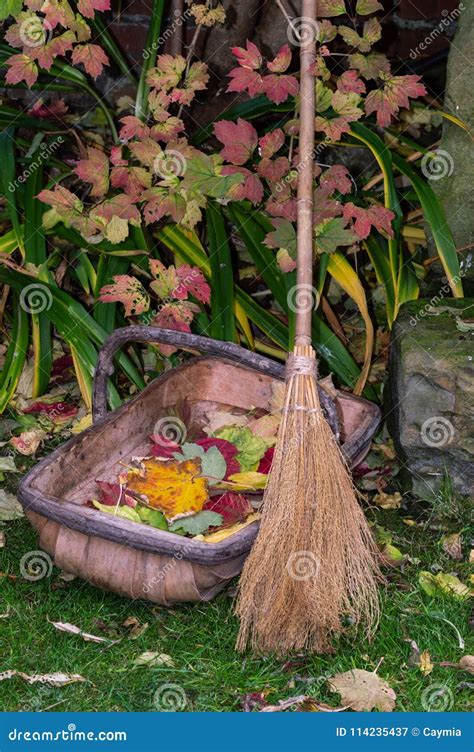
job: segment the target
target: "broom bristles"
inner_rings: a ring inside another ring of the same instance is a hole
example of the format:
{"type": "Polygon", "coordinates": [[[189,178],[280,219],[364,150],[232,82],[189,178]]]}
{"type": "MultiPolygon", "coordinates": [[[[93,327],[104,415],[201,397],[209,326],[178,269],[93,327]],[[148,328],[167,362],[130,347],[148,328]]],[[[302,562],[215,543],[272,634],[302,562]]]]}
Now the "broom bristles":
{"type": "MultiPolygon", "coordinates": [[[[287,653],[292,650],[327,651],[331,649],[332,637],[343,629],[341,621],[346,615],[353,624],[363,624],[367,633],[371,633],[378,620],[379,609],[377,584],[381,579],[376,548],[345,461],[335,438],[320,409],[314,373],[295,373],[287,381],[285,404],[268,485],[264,497],[263,511],[259,534],[244,567],[240,582],[236,610],[241,622],[236,648],[242,651],[249,645],[257,652],[287,653]]],[[[311,347],[298,347],[294,353],[297,357],[316,358],[311,347]]]]}

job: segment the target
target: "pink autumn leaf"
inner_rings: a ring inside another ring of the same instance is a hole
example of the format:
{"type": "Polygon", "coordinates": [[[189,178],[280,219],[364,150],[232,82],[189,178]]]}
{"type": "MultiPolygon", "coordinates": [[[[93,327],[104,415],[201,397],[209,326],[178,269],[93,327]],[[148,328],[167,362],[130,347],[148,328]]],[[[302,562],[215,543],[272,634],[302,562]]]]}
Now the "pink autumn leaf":
{"type": "Polygon", "coordinates": [[[138,138],[144,138],[148,136],[150,131],[149,127],[136,117],[131,115],[120,118],[120,121],[123,125],[120,131],[119,136],[122,141],[128,141],[135,137],[138,138]]]}
{"type": "Polygon", "coordinates": [[[125,306],[125,316],[138,315],[148,310],[149,306],[149,296],[137,278],[127,275],[117,275],[112,277],[113,283],[105,286],[100,290],[99,300],[103,302],[120,302],[125,306]]]}
{"type": "Polygon", "coordinates": [[[358,72],[355,70],[347,70],[342,74],[338,80],[337,85],[338,90],[345,94],[350,93],[355,93],[362,94],[366,92],[366,85],[358,76],[358,72]]]}
{"type": "Polygon", "coordinates": [[[390,237],[394,237],[394,231],[392,226],[392,222],[395,217],[394,213],[382,206],[371,206],[367,209],[355,206],[351,201],[344,205],[343,214],[345,220],[354,219],[354,230],[360,240],[368,237],[373,227],[381,231],[384,230],[390,237]]]}
{"type": "Polygon", "coordinates": [[[263,198],[264,192],[264,188],[259,178],[247,168],[235,166],[223,166],[221,173],[223,176],[239,174],[244,176],[244,182],[231,186],[230,193],[232,200],[239,201],[247,199],[253,203],[254,205],[260,203],[263,198]]]}
{"type": "Polygon", "coordinates": [[[95,206],[91,213],[96,217],[100,217],[108,223],[115,217],[126,220],[137,226],[140,224],[141,215],[135,204],[136,199],[126,194],[120,194],[110,198],[95,206]]]}
{"type": "Polygon", "coordinates": [[[232,79],[227,88],[227,92],[240,92],[247,91],[250,97],[254,97],[264,92],[263,78],[259,72],[248,68],[239,67],[231,70],[228,75],[232,79]]]}
{"type": "Polygon", "coordinates": [[[77,45],[72,54],[72,60],[75,65],[83,64],[88,74],[92,76],[95,79],[99,77],[103,71],[103,67],[108,65],[109,61],[107,56],[100,45],[90,44],[77,45]]]}
{"type": "Polygon", "coordinates": [[[284,73],[288,68],[291,62],[292,56],[291,50],[286,43],[279,51],[273,61],[267,64],[268,69],[273,73],[284,73]]]}
{"type": "MultiPolygon", "coordinates": [[[[163,305],[154,320],[155,324],[160,327],[173,330],[187,332],[191,331],[190,325],[194,316],[200,309],[192,303],[184,302],[163,305]]],[[[168,357],[176,351],[176,347],[169,345],[160,345],[159,349],[162,354],[168,357]]]]}
{"type": "Polygon", "coordinates": [[[222,516],[223,521],[220,527],[228,527],[236,523],[244,521],[254,510],[249,500],[243,495],[228,491],[221,495],[210,499],[203,505],[203,510],[217,513],[222,516]]]}
{"type": "Polygon", "coordinates": [[[37,197],[42,202],[47,204],[56,209],[77,212],[82,212],[83,204],[77,196],[59,184],[56,184],[53,190],[45,189],[40,192],[37,197]]]}
{"type": "Polygon", "coordinates": [[[107,506],[113,506],[124,505],[135,509],[137,502],[131,495],[126,493],[125,487],[119,483],[112,483],[104,481],[95,480],[100,492],[99,501],[100,503],[107,506]]]}
{"type": "Polygon", "coordinates": [[[74,172],[83,181],[91,184],[92,188],[89,194],[93,197],[101,198],[105,195],[109,187],[109,162],[108,158],[103,152],[96,148],[88,147],[87,151],[88,155],[88,159],[84,159],[77,162],[74,172]]]}
{"type": "Polygon", "coordinates": [[[257,469],[257,472],[267,474],[270,472],[271,466],[273,461],[274,453],[274,447],[269,447],[260,461],[260,463],[257,469]]]}
{"type": "Polygon", "coordinates": [[[260,153],[263,158],[271,158],[283,146],[285,139],[285,135],[282,129],[277,128],[274,130],[270,131],[259,140],[259,147],[260,153]]]}
{"type": "Polygon", "coordinates": [[[5,81],[10,84],[16,84],[25,81],[28,87],[31,88],[38,78],[38,68],[35,62],[26,55],[22,54],[15,54],[8,58],[5,62],[8,67],[8,70],[5,77],[5,81]]]}
{"type": "Polygon", "coordinates": [[[78,8],[79,12],[83,15],[88,18],[94,18],[95,11],[106,11],[111,9],[110,0],[78,0],[78,8]]]}
{"type": "Polygon", "coordinates": [[[151,451],[152,456],[161,458],[162,459],[173,459],[175,453],[179,453],[181,450],[181,445],[169,439],[165,436],[161,434],[155,434],[150,436],[152,444],[151,451]]]}
{"type": "Polygon", "coordinates": [[[32,116],[41,119],[45,119],[56,118],[60,121],[68,112],[68,107],[63,99],[52,102],[48,104],[45,104],[42,99],[38,99],[27,113],[32,116]]]}
{"type": "Polygon", "coordinates": [[[348,168],[343,165],[333,165],[323,173],[320,179],[320,186],[328,190],[328,196],[336,191],[336,190],[345,195],[351,192],[353,186],[348,169],[348,168]]]}
{"type": "Polygon", "coordinates": [[[240,66],[254,70],[257,70],[261,67],[263,60],[262,56],[257,46],[253,43],[247,40],[245,49],[241,47],[235,47],[230,50],[237,60],[240,66]]]}
{"type": "Polygon", "coordinates": [[[299,90],[299,82],[294,76],[288,75],[272,74],[263,78],[263,84],[264,92],[271,101],[277,104],[284,102],[290,96],[296,96],[299,90]]]}
{"type": "Polygon", "coordinates": [[[214,133],[218,140],[225,145],[220,154],[224,159],[237,165],[242,165],[246,163],[253,154],[258,142],[258,136],[254,127],[248,122],[240,118],[235,123],[224,120],[215,123],[214,128],[214,133]]]}
{"type": "Polygon", "coordinates": [[[176,272],[179,280],[178,286],[173,291],[173,295],[177,300],[186,300],[190,294],[203,303],[210,303],[211,289],[200,269],[187,265],[181,265],[176,268],[176,272]]]}
{"type": "Polygon", "coordinates": [[[278,157],[275,159],[262,159],[257,168],[259,175],[271,182],[277,182],[287,174],[290,168],[290,164],[287,157],[278,157]]]}
{"type": "Polygon", "coordinates": [[[381,127],[387,127],[400,108],[408,108],[410,104],[409,98],[417,98],[426,94],[426,89],[420,81],[420,76],[416,75],[400,76],[392,76],[388,74],[382,74],[380,77],[384,83],[383,88],[370,92],[365,101],[365,107],[367,115],[377,112],[377,124],[381,127]]]}

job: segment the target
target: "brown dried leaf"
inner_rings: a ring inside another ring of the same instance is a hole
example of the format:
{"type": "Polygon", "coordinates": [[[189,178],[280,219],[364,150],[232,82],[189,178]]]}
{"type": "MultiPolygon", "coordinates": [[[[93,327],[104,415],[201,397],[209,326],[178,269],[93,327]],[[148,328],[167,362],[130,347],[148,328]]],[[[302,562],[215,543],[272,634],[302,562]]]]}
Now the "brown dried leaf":
{"type": "Polygon", "coordinates": [[[36,675],[29,675],[20,671],[11,670],[0,673],[0,681],[1,681],[13,678],[17,676],[23,679],[29,684],[41,683],[56,687],[60,687],[77,682],[83,682],[87,681],[84,677],[78,674],[70,674],[59,673],[36,675]]]}
{"type": "Polygon", "coordinates": [[[454,534],[447,535],[442,538],[441,543],[442,547],[445,552],[449,556],[453,559],[458,561],[462,560],[463,556],[462,549],[462,542],[460,533],[452,533],[454,534]]]}
{"type": "Polygon", "coordinates": [[[459,667],[463,670],[471,674],[474,674],[474,656],[470,655],[466,655],[461,658],[459,662],[459,667]]]}
{"type": "Polygon", "coordinates": [[[419,667],[420,665],[420,670],[425,676],[430,674],[434,668],[434,664],[432,663],[430,654],[428,650],[426,650],[421,653],[419,667]]]}
{"type": "Polygon", "coordinates": [[[384,492],[380,492],[375,495],[373,499],[374,503],[382,508],[387,510],[392,509],[398,509],[401,505],[402,501],[402,497],[400,493],[396,492],[393,494],[389,494],[384,492]]]}
{"type": "Polygon", "coordinates": [[[389,684],[375,673],[359,669],[354,669],[350,671],[338,674],[329,680],[330,691],[338,692],[341,697],[342,704],[350,707],[356,711],[369,711],[376,707],[379,711],[390,712],[395,708],[396,694],[389,684]]]}
{"type": "Polygon", "coordinates": [[[80,636],[83,640],[87,642],[102,643],[110,644],[111,641],[103,637],[96,636],[92,634],[83,631],[78,627],[70,623],[56,622],[50,622],[50,624],[58,630],[64,632],[80,636]]]}

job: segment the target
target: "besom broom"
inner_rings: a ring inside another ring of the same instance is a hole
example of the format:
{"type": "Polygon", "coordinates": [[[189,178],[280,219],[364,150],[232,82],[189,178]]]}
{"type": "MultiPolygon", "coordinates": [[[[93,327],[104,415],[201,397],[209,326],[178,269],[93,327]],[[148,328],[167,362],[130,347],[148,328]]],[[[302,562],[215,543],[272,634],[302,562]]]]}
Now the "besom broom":
{"type": "Polygon", "coordinates": [[[282,654],[301,649],[319,652],[330,650],[333,636],[342,630],[342,619],[347,616],[352,624],[363,624],[369,634],[377,623],[379,607],[377,586],[380,578],[377,552],[348,469],[337,442],[321,411],[317,390],[317,361],[311,342],[312,303],[308,305],[308,294],[312,294],[313,236],[315,82],[313,71],[316,51],[316,0],[303,0],[302,28],[313,32],[302,36],[300,51],[301,71],[298,185],[296,319],[295,346],[287,361],[285,402],[270,477],[264,497],[262,518],[259,533],[244,567],[240,581],[236,612],[241,619],[236,648],[243,651],[248,645],[257,652],[271,652],[282,654]]]}

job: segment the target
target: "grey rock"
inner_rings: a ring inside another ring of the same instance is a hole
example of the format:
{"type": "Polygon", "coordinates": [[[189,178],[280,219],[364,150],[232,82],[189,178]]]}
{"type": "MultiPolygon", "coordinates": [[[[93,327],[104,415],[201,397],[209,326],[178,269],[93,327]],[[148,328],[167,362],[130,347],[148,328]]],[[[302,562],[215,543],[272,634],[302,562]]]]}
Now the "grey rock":
{"type": "Polygon", "coordinates": [[[474,434],[473,430],[474,400],[474,299],[445,299],[436,301],[425,299],[404,304],[394,325],[391,338],[387,403],[388,425],[402,465],[401,478],[406,488],[421,498],[431,498],[437,494],[446,476],[449,476],[453,489],[461,495],[474,495],[474,434]]]}

